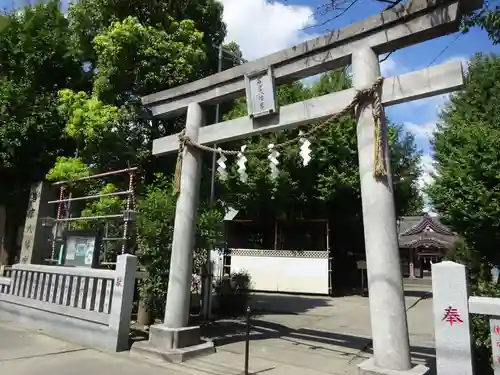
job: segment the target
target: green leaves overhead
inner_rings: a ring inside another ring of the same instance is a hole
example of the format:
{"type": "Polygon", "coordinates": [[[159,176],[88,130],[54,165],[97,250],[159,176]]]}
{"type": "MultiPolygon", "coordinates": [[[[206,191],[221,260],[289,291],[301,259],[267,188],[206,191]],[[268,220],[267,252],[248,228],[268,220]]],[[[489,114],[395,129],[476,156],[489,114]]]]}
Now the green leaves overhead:
{"type": "Polygon", "coordinates": [[[485,7],[480,10],[469,15],[465,19],[463,25],[463,31],[468,32],[471,27],[478,26],[487,32],[490,39],[494,44],[500,43],[500,5],[488,6],[495,1],[486,1],[485,7]]]}
{"type": "Polygon", "coordinates": [[[199,78],[200,77],[216,71],[217,67],[217,46],[224,40],[226,33],[226,27],[222,20],[222,4],[217,0],[134,0],[80,0],[68,8],[72,32],[71,41],[74,48],[79,54],[82,60],[87,61],[94,67],[97,59],[94,47],[94,38],[105,31],[112,23],[123,21],[129,17],[135,17],[142,26],[146,27],[151,26],[158,30],[170,31],[170,22],[179,22],[190,19],[194,24],[195,29],[202,33],[204,49],[208,58],[197,72],[199,78]]]}
{"type": "Polygon", "coordinates": [[[111,102],[123,102],[131,98],[148,94],[163,89],[174,87],[192,79],[205,58],[203,47],[202,33],[196,30],[194,22],[189,20],[177,22],[170,18],[168,24],[168,29],[159,29],[149,26],[142,25],[137,18],[128,16],[125,20],[114,22],[102,33],[95,37],[93,43],[97,58],[97,69],[94,86],[94,94],[111,102]]]}
{"type": "Polygon", "coordinates": [[[90,173],[89,167],[79,158],[67,157],[62,156],[57,158],[56,162],[53,168],[51,168],[45,177],[50,181],[59,181],[76,179],[88,176],[90,173]]]}
{"type": "Polygon", "coordinates": [[[92,143],[97,141],[107,132],[116,131],[116,127],[123,117],[118,108],[111,105],[106,105],[101,101],[95,97],[91,97],[84,92],[74,92],[71,90],[66,89],[59,91],[59,103],[58,110],[60,114],[68,119],[65,129],[66,134],[70,137],[76,139],[81,145],[83,142],[92,143]]]}
{"type": "Polygon", "coordinates": [[[64,88],[78,88],[82,81],[82,71],[80,63],[71,52],[68,42],[70,33],[68,21],[59,10],[58,1],[54,0],[28,8],[23,12],[6,14],[2,14],[3,26],[0,31],[0,176],[1,183],[0,201],[19,206],[17,199],[23,200],[22,196],[30,183],[41,179],[53,164],[57,155],[65,152],[68,144],[63,135],[64,121],[57,112],[57,91],[64,88]]]}

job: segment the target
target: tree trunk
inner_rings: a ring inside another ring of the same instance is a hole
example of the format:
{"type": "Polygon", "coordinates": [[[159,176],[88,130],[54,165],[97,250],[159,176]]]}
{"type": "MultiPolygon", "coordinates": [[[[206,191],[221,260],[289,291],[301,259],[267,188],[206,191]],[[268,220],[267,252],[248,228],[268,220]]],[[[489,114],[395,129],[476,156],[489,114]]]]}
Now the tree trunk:
{"type": "Polygon", "coordinates": [[[139,303],[137,317],[137,322],[139,325],[150,326],[153,322],[153,315],[150,308],[147,305],[145,301],[140,300],[139,303]]]}

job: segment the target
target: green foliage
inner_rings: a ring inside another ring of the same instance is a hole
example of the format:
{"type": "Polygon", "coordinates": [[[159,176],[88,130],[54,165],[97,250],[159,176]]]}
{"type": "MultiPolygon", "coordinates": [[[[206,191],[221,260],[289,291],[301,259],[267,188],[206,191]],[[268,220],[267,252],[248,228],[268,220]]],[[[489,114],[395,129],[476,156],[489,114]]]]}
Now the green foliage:
{"type": "Polygon", "coordinates": [[[464,237],[468,245],[478,251],[484,261],[494,264],[500,264],[500,254],[495,250],[500,238],[500,125],[497,120],[500,116],[500,58],[496,56],[484,56],[478,55],[472,60],[467,77],[467,84],[463,91],[453,96],[450,103],[443,113],[433,142],[437,170],[435,182],[428,190],[429,197],[442,219],[464,237]]]}
{"type": "MultiPolygon", "coordinates": [[[[140,24],[146,27],[150,26],[160,30],[170,31],[171,23],[187,20],[194,22],[195,29],[202,33],[204,49],[208,56],[207,60],[202,63],[197,72],[197,77],[201,77],[216,71],[217,63],[217,46],[224,40],[226,32],[225,25],[222,20],[222,4],[216,0],[199,0],[195,1],[187,0],[138,1],[134,0],[80,0],[70,6],[69,11],[72,32],[71,39],[72,47],[76,50],[83,61],[88,61],[93,69],[96,65],[97,56],[93,46],[94,38],[103,32],[115,22],[121,22],[131,16],[137,18],[140,24]]],[[[165,55],[162,59],[169,59],[165,55]]]]}
{"type": "Polygon", "coordinates": [[[88,176],[90,174],[88,166],[79,158],[60,156],[62,157],[57,157],[56,162],[54,167],[49,170],[45,177],[49,181],[60,181],[77,179],[79,178],[88,176]]]}
{"type": "Polygon", "coordinates": [[[423,197],[418,186],[418,180],[422,173],[420,165],[420,160],[423,153],[417,147],[414,135],[405,131],[401,125],[397,125],[391,124],[389,131],[389,144],[391,152],[391,159],[393,175],[393,183],[395,187],[395,200],[396,214],[398,217],[406,215],[411,216],[416,216],[421,215],[424,207],[423,197]]]}
{"type": "Polygon", "coordinates": [[[62,90],[59,99],[59,115],[67,121],[65,128],[66,134],[77,142],[79,156],[89,165],[96,165],[98,170],[120,169],[130,165],[137,165],[144,171],[147,184],[152,181],[155,167],[161,163],[151,155],[152,140],[171,133],[178,121],[148,121],[149,115],[138,101],[141,96],[182,84],[197,78],[206,68],[207,60],[213,49],[212,44],[207,44],[207,35],[217,39],[220,32],[225,33],[225,28],[217,29],[220,25],[220,4],[209,0],[196,1],[196,6],[190,2],[172,2],[166,1],[141,3],[125,0],[81,0],[71,5],[69,11],[71,46],[86,69],[87,87],[83,92],[62,90]]]}
{"type": "Polygon", "coordinates": [[[57,0],[51,0],[46,3],[27,8],[23,13],[2,14],[3,26],[0,31],[0,176],[2,182],[0,190],[0,200],[18,206],[23,205],[26,192],[33,181],[39,181],[53,164],[57,155],[63,154],[68,144],[63,138],[64,121],[60,117],[55,109],[57,105],[57,91],[63,87],[71,88],[80,85],[82,74],[81,65],[71,53],[68,43],[69,37],[68,21],[60,11],[57,0]]]}
{"type": "Polygon", "coordinates": [[[95,37],[93,43],[97,58],[97,70],[94,86],[94,94],[109,101],[114,101],[113,96],[118,96],[123,101],[129,99],[130,94],[135,95],[145,95],[162,89],[174,87],[183,83],[193,76],[200,64],[205,58],[203,47],[202,33],[196,30],[194,22],[190,20],[175,22],[172,18],[168,18],[168,28],[162,29],[142,25],[136,17],[128,17],[121,21],[113,22],[107,29],[95,37]]]}
{"type": "Polygon", "coordinates": [[[477,26],[486,31],[490,39],[494,44],[498,44],[500,41],[500,6],[497,5],[493,7],[489,6],[488,1],[486,1],[484,7],[480,10],[469,15],[464,19],[463,26],[463,31],[467,32],[473,27],[477,26]]]}
{"type": "Polygon", "coordinates": [[[171,184],[162,174],[158,174],[154,183],[146,187],[144,197],[138,200],[137,245],[137,253],[140,263],[144,266],[148,273],[147,277],[142,280],[139,285],[141,299],[154,311],[160,314],[164,308],[170,268],[170,260],[176,199],[173,193],[171,184]]]}
{"type": "MultiPolygon", "coordinates": [[[[500,256],[496,248],[500,235],[500,130],[498,120],[500,113],[500,58],[496,56],[486,56],[478,55],[471,61],[464,90],[452,96],[451,101],[444,110],[433,141],[437,171],[434,182],[427,191],[432,203],[441,216],[441,220],[450,226],[462,236],[466,245],[460,247],[451,254],[452,259],[466,264],[470,270],[472,292],[474,295],[500,297],[500,289],[496,283],[492,283],[490,271],[492,265],[500,265],[500,256]]],[[[474,316],[472,322],[476,354],[476,366],[479,373],[485,374],[492,373],[490,362],[491,346],[488,322],[484,317],[474,316]]]]}
{"type": "MultiPolygon", "coordinates": [[[[123,197],[115,196],[108,197],[104,196],[88,201],[82,208],[80,215],[83,217],[94,217],[108,215],[115,215],[123,213],[126,207],[126,201],[123,197]]],[[[70,229],[100,229],[107,238],[121,238],[123,235],[123,225],[121,221],[117,220],[103,220],[99,221],[93,220],[81,220],[71,223],[70,229]]],[[[104,241],[101,250],[101,261],[112,262],[116,261],[116,256],[121,252],[122,242],[112,241],[104,241]]],[[[91,185],[84,191],[89,194],[108,194],[117,192],[118,188],[113,183],[107,183],[99,190],[97,184],[91,185]]]]}
{"type": "MultiPolygon", "coordinates": [[[[328,217],[343,217],[343,223],[358,217],[361,209],[360,196],[355,114],[351,114],[332,123],[312,139],[312,160],[308,166],[304,167],[299,156],[299,142],[280,150],[280,177],[275,181],[271,180],[266,156],[267,144],[272,143],[276,144],[297,137],[298,131],[284,131],[264,136],[255,137],[243,142],[251,149],[262,149],[263,153],[247,155],[249,175],[247,183],[241,183],[234,167],[227,181],[223,183],[227,195],[224,199],[244,211],[249,217],[290,219],[328,217]]],[[[398,214],[402,215],[422,211],[423,201],[418,191],[417,180],[421,173],[419,166],[421,153],[416,148],[414,137],[403,131],[402,126],[390,125],[390,143],[398,214]]],[[[325,74],[309,88],[299,82],[280,86],[277,93],[278,102],[281,106],[351,87],[351,78],[345,69],[325,74]]],[[[246,115],[246,103],[239,99],[232,110],[225,118],[232,118],[246,115]]],[[[360,228],[360,222],[356,222],[355,227],[360,228]]]]}
{"type": "MultiPolygon", "coordinates": [[[[106,215],[121,214],[125,208],[125,200],[117,196],[110,196],[108,197],[102,197],[87,204],[80,214],[83,216],[99,216],[106,215]]],[[[116,186],[111,183],[107,183],[99,192],[99,194],[109,194],[116,193],[118,190],[116,186]]]]}
{"type": "Polygon", "coordinates": [[[84,92],[74,92],[68,89],[59,90],[59,103],[58,110],[61,115],[69,119],[64,130],[68,136],[82,142],[94,143],[102,137],[104,133],[112,131],[114,126],[117,126],[118,122],[122,119],[119,109],[115,106],[107,105],[95,97],[91,97],[84,92]]]}
{"type": "Polygon", "coordinates": [[[252,286],[251,277],[246,271],[241,271],[224,276],[224,278],[217,282],[215,289],[218,308],[219,316],[242,316],[246,311],[250,297],[250,291],[252,286]]]}
{"type": "MultiPolygon", "coordinates": [[[[137,253],[140,263],[148,271],[148,276],[140,282],[140,296],[150,308],[158,314],[162,314],[165,304],[170,266],[170,258],[172,247],[176,197],[173,193],[172,184],[163,174],[157,174],[154,182],[146,187],[144,196],[139,199],[138,204],[137,243],[137,253]]],[[[221,229],[222,217],[221,211],[207,205],[200,207],[195,244],[195,265],[193,273],[200,275],[202,267],[206,260],[206,251],[212,248],[222,237],[221,229]]]]}
{"type": "Polygon", "coordinates": [[[211,205],[205,202],[204,202],[199,210],[198,215],[197,229],[195,243],[195,254],[194,273],[201,276],[203,272],[203,268],[209,258],[207,256],[209,251],[218,247],[218,245],[223,238],[223,208],[216,205],[211,205]]]}

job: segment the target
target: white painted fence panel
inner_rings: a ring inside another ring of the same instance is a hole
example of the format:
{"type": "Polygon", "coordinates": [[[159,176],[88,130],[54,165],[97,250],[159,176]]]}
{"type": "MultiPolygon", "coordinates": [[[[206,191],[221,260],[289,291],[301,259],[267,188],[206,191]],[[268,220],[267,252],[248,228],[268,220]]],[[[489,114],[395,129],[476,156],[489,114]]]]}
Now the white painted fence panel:
{"type": "Polygon", "coordinates": [[[248,272],[251,277],[252,283],[252,289],[257,291],[297,293],[310,294],[322,294],[327,295],[329,292],[329,259],[327,251],[283,251],[265,250],[235,249],[231,251],[231,273],[235,272],[244,271],[248,272]]]}

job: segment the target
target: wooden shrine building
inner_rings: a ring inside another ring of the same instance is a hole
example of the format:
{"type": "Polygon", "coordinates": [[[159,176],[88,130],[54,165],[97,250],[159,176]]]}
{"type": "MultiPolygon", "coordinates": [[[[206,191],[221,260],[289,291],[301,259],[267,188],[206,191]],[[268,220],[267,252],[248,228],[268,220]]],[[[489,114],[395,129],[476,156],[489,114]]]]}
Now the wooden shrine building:
{"type": "Polygon", "coordinates": [[[457,234],[452,231],[439,221],[438,217],[434,217],[427,215],[421,216],[414,216],[402,217],[398,222],[398,231],[400,255],[404,277],[420,277],[430,274],[431,264],[442,261],[447,251],[455,247],[459,238],[457,234]]]}

